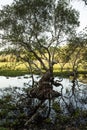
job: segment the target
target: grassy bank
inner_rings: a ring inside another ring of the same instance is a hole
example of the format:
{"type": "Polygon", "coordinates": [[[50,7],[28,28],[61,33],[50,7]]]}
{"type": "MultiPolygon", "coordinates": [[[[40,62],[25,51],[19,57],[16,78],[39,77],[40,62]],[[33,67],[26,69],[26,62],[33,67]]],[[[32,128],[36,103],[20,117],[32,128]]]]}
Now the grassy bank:
{"type": "MultiPolygon", "coordinates": [[[[27,70],[23,70],[19,69],[20,70],[14,70],[6,69],[4,70],[0,69],[0,76],[8,76],[12,77],[26,75],[24,74],[29,74],[31,73],[27,70]]],[[[68,78],[71,72],[72,71],[64,71],[62,72],[54,72],[55,77],[56,76],[60,76],[66,78],[68,78]]],[[[87,71],[79,71],[78,74],[80,75],[80,79],[82,80],[84,79],[82,78],[87,79],[87,71]]],[[[37,72],[32,72],[35,74],[40,74],[37,72]]]]}
{"type": "Polygon", "coordinates": [[[29,73],[25,65],[20,63],[4,62],[0,62],[0,76],[20,76],[26,74],[28,74],[29,73]]]}
{"type": "MultiPolygon", "coordinates": [[[[12,62],[0,62],[0,76],[19,76],[27,74],[30,74],[29,70],[27,69],[26,65],[20,62],[16,63],[12,62]]],[[[59,65],[57,64],[58,65],[54,66],[54,73],[56,76],[69,77],[69,76],[72,71],[71,67],[67,64],[64,68],[62,72],[61,73],[61,69],[59,65]]],[[[79,68],[78,73],[79,74],[81,75],[82,74],[84,78],[87,76],[87,70],[82,70],[84,69],[79,68]]],[[[34,74],[39,74],[39,72],[37,71],[33,71],[34,74]]]]}

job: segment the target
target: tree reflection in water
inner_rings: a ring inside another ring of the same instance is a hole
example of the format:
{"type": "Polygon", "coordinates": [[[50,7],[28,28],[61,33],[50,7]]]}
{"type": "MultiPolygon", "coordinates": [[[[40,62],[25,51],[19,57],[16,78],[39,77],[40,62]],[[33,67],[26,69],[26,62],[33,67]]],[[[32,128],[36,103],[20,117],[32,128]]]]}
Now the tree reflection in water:
{"type": "Polygon", "coordinates": [[[21,127],[22,128],[29,127],[29,124],[32,123],[41,122],[49,118],[50,120],[51,118],[52,123],[59,122],[60,122],[61,118],[61,116],[65,115],[70,117],[69,123],[74,123],[74,125],[86,124],[87,118],[87,84],[80,83],[77,78],[76,74],[75,73],[70,81],[69,87],[68,84],[66,89],[66,87],[63,83],[63,79],[59,79],[56,77],[55,76],[52,80],[51,78],[52,85],[49,80],[49,82],[45,82],[45,87],[44,85],[39,87],[38,85],[38,81],[42,81],[41,80],[35,79],[33,89],[32,86],[33,85],[25,84],[29,87],[20,88],[16,87],[10,88],[1,89],[0,91],[1,95],[0,102],[0,121],[2,125],[10,126],[11,125],[13,127],[16,125],[17,128],[21,127]],[[6,119],[9,122],[7,123],[6,119]]]}
{"type": "MultiPolygon", "coordinates": [[[[69,88],[69,90],[67,89],[65,94],[63,93],[64,87],[64,85],[62,85],[62,80],[64,79],[60,80],[55,80],[55,78],[54,78],[51,80],[45,77],[45,81],[43,77],[39,80],[43,82],[41,82],[41,85],[39,81],[40,86],[32,89],[29,92],[29,97],[32,98],[36,98],[40,100],[40,103],[38,104],[37,111],[35,108],[35,113],[32,114],[31,118],[27,121],[26,125],[30,122],[32,122],[37,115],[36,113],[37,113],[41,114],[39,115],[44,119],[49,118],[52,113],[53,108],[52,107],[54,102],[57,101],[60,105],[62,110],[62,114],[65,114],[73,116],[74,113],[75,115],[76,110],[79,109],[80,111],[79,115],[81,115],[81,113],[84,109],[84,111],[87,110],[87,85],[84,85],[79,82],[77,78],[78,78],[78,75],[76,71],[72,71],[74,72],[70,75],[72,76],[71,85],[69,88]],[[46,109],[42,109],[42,113],[39,113],[39,112],[39,107],[41,111],[41,107],[44,103],[46,105],[45,108],[46,109]],[[59,88],[60,89],[55,90],[53,90],[53,86],[55,86],[59,88]],[[43,112],[44,114],[44,115],[42,114],[43,112]],[[46,104],[47,101],[47,106],[46,104]],[[43,111],[45,110],[46,112],[43,111]],[[48,105],[49,103],[49,107],[48,105]],[[59,91],[60,90],[60,93],[59,91]]],[[[47,71],[46,74],[48,73],[47,71]]]]}

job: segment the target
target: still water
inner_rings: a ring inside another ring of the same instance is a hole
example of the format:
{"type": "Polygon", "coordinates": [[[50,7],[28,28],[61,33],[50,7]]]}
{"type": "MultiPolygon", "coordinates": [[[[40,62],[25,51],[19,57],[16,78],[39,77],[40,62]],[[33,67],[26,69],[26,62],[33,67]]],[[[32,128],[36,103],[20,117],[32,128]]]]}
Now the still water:
{"type": "Polygon", "coordinates": [[[14,87],[24,87],[24,83],[27,83],[32,79],[28,76],[26,76],[28,78],[25,78],[25,76],[20,76],[21,77],[17,76],[19,77],[8,77],[0,76],[0,88],[14,87]]]}
{"type": "MultiPolygon", "coordinates": [[[[25,75],[25,76],[11,77],[0,76],[0,88],[15,87],[22,87],[20,88],[24,87],[27,87],[32,84],[32,79],[30,75],[25,75]]],[[[63,86],[63,91],[62,89],[63,93],[65,93],[66,89],[69,89],[72,85],[71,81],[68,79],[64,78],[61,82],[61,83],[63,86]]],[[[61,87],[55,87],[55,85],[53,89],[57,91],[61,91],[61,87]]],[[[37,76],[39,75],[34,75],[34,80],[37,81],[41,78],[37,76]]],[[[57,77],[54,79],[56,80],[59,78],[57,77]]]]}
{"type": "MultiPolygon", "coordinates": [[[[0,76],[0,88],[15,87],[21,87],[22,88],[23,87],[27,87],[32,84],[32,80],[31,75],[24,75],[24,76],[10,77],[0,76]]],[[[63,94],[66,90],[67,89],[71,89],[72,85],[72,84],[71,80],[70,80],[66,78],[62,79],[62,81],[60,82],[63,86],[63,94]]],[[[78,81],[78,85],[80,86],[80,89],[86,87],[87,87],[87,84],[84,84],[78,81]]],[[[37,81],[41,78],[37,75],[34,75],[34,80],[37,81]]],[[[60,87],[55,87],[54,85],[54,89],[56,90],[60,90],[62,88],[60,87]]],[[[55,80],[59,80],[58,76],[57,78],[56,76],[55,80]]]]}
{"type": "MultiPolygon", "coordinates": [[[[63,98],[60,99],[60,101],[63,109],[64,108],[65,110],[65,107],[63,107],[64,105],[64,101],[65,99],[66,103],[73,103],[75,107],[80,107],[82,109],[86,109],[87,111],[87,84],[82,83],[78,81],[77,80],[73,89],[73,85],[71,81],[72,80],[70,80],[66,78],[65,78],[60,82],[62,85],[58,87],[55,87],[54,85],[53,89],[57,91],[62,93],[63,94],[63,98]],[[74,88],[74,92],[73,94],[73,90],[74,88]]],[[[28,86],[32,84],[32,79],[30,75],[26,75],[24,76],[12,77],[8,77],[0,76],[0,87],[1,89],[9,87],[21,87],[19,88],[26,87],[30,87],[28,86]]],[[[36,75],[34,75],[34,80],[37,81],[40,79],[40,76],[36,75]]],[[[59,80],[58,76],[57,78],[56,76],[55,80],[59,80]]]]}

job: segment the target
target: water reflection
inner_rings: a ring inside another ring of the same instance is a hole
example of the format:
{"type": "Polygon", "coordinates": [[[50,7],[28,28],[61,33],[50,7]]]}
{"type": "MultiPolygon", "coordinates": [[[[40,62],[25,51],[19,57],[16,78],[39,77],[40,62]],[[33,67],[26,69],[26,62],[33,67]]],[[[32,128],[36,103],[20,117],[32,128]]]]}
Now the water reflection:
{"type": "MultiPolygon", "coordinates": [[[[24,113],[28,113],[26,114],[28,117],[32,114],[33,115],[39,113],[41,117],[45,117],[44,118],[48,115],[50,109],[48,108],[52,107],[53,103],[53,101],[52,99],[50,103],[49,100],[45,100],[45,102],[41,102],[44,103],[42,104],[35,98],[35,100],[29,98],[29,97],[27,89],[25,89],[25,91],[23,91],[24,88],[27,88],[28,87],[32,85],[32,79],[31,75],[24,75],[26,76],[14,77],[5,77],[1,76],[0,79],[0,88],[7,88],[12,87],[12,91],[11,88],[3,92],[3,90],[1,91],[0,89],[0,92],[8,95],[10,89],[10,93],[13,94],[13,100],[12,98],[13,103],[17,106],[18,109],[18,104],[22,108],[24,113]],[[34,109],[35,110],[38,105],[35,104],[40,104],[42,105],[36,112],[37,113],[32,113],[32,109],[34,109]],[[23,88],[23,89],[21,89],[15,88],[18,87],[23,88]],[[22,101],[22,102],[19,101],[23,100],[22,101]],[[43,108],[44,106],[44,110],[43,108]]],[[[74,122],[77,126],[77,120],[78,120],[79,124],[83,122],[84,121],[86,125],[87,117],[85,118],[84,119],[82,112],[83,110],[87,110],[87,84],[84,84],[80,82],[76,79],[75,81],[64,78],[61,82],[61,85],[57,87],[53,86],[53,88],[54,90],[59,92],[63,95],[55,99],[58,104],[61,107],[62,111],[58,111],[60,112],[57,114],[63,115],[61,114],[66,114],[66,115],[70,114],[70,117],[74,115],[76,111],[78,111],[78,108],[80,108],[80,112],[75,114],[78,114],[78,119],[77,119],[75,120],[74,118],[74,122]]],[[[56,116],[54,115],[56,114],[54,110],[53,112],[53,109],[51,109],[49,117],[53,119],[51,120],[55,119],[56,116]]],[[[38,82],[40,78],[38,75],[34,75],[34,80],[38,82]]],[[[59,82],[59,77],[56,77],[55,80],[56,81],[58,80],[59,82]]],[[[19,112],[19,110],[17,111],[16,109],[16,112],[19,112]]],[[[19,113],[17,113],[16,118],[18,114],[19,113]]],[[[13,112],[14,114],[14,111],[13,112]]]]}
{"type": "MultiPolygon", "coordinates": [[[[73,107],[78,108],[76,107],[80,107],[81,109],[85,108],[83,109],[87,109],[87,84],[84,84],[76,80],[74,84],[73,84],[71,80],[64,78],[61,82],[61,83],[63,87],[60,86],[58,87],[53,86],[53,89],[57,91],[62,93],[63,96],[62,96],[56,100],[60,100],[61,104],[63,109],[65,109],[65,108],[68,104],[72,106],[73,103],[73,107]]],[[[14,77],[8,77],[0,76],[0,88],[16,87],[22,87],[20,88],[27,87],[32,84],[32,80],[31,75],[24,75],[26,76],[14,77]]],[[[39,75],[34,75],[34,80],[38,82],[38,80],[41,78],[37,76],[39,75]]],[[[58,77],[56,77],[55,80],[58,80],[58,77]]],[[[70,107],[69,105],[68,107],[70,107]]]]}
{"type": "MultiPolygon", "coordinates": [[[[11,77],[0,76],[0,88],[16,87],[22,87],[20,88],[24,87],[27,87],[32,84],[32,80],[31,75],[25,75],[25,76],[11,77]]],[[[71,81],[72,80],[70,80],[66,78],[64,78],[61,82],[61,83],[63,86],[62,92],[63,94],[64,95],[68,93],[69,95],[71,88],[72,90],[72,85],[73,85],[71,81]]],[[[76,81],[75,85],[75,89],[76,87],[78,91],[79,89],[79,92],[82,90],[87,88],[87,84],[81,83],[83,82],[76,81]]],[[[34,80],[38,82],[38,80],[41,78],[37,75],[34,75],[34,80]]],[[[55,87],[54,85],[53,89],[59,91],[61,91],[61,87],[59,86],[60,87],[55,87]]],[[[56,77],[55,80],[58,80],[60,78],[56,77]]]]}
{"type": "MultiPolygon", "coordinates": [[[[55,91],[62,92],[64,98],[68,99],[67,103],[68,102],[71,102],[69,101],[73,102],[73,100],[75,100],[79,99],[78,100],[82,101],[81,100],[83,101],[83,98],[86,97],[87,93],[87,84],[84,84],[76,80],[74,84],[73,85],[72,81],[66,78],[64,78],[61,82],[61,83],[63,87],[60,86],[58,87],[53,86],[53,88],[55,91]],[[77,99],[76,99],[75,98],[77,97],[77,99]]],[[[32,80],[31,75],[27,75],[23,76],[13,77],[8,77],[0,76],[0,88],[16,87],[22,87],[20,88],[26,87],[30,87],[28,86],[32,85],[32,80]]],[[[38,80],[41,78],[37,76],[39,75],[34,75],[34,80],[38,82],[38,80]]],[[[55,80],[57,80],[60,78],[56,77],[55,80]]]]}
{"type": "MultiPolygon", "coordinates": [[[[12,87],[16,87],[14,86],[19,87],[24,87],[26,85],[27,87],[28,84],[31,85],[32,79],[30,75],[25,75],[25,76],[11,77],[0,76],[0,88],[12,87]]],[[[69,79],[64,78],[61,82],[64,86],[63,91],[65,92],[66,89],[69,89],[69,86],[71,86],[71,83],[69,79]]],[[[34,75],[34,79],[37,81],[40,79],[37,75],[34,75]]],[[[54,86],[55,91],[56,89],[60,89],[54,86]]],[[[58,78],[59,77],[54,78],[57,80],[58,78]]]]}
{"type": "MultiPolygon", "coordinates": [[[[17,87],[24,87],[24,83],[28,83],[30,81],[32,81],[31,80],[30,76],[26,75],[26,76],[27,77],[23,76],[18,77],[20,76],[16,77],[8,77],[0,76],[0,88],[14,87],[16,86],[17,87]]],[[[31,84],[31,82],[29,83],[31,84]]]]}

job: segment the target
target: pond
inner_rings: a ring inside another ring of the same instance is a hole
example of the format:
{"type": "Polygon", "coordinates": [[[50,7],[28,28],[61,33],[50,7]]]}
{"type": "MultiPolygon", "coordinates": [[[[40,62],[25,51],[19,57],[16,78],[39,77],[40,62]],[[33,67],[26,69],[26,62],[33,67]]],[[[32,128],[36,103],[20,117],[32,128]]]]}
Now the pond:
{"type": "MultiPolygon", "coordinates": [[[[22,87],[20,88],[25,87],[29,87],[27,86],[32,84],[32,80],[31,75],[24,75],[24,76],[10,77],[0,76],[0,88],[15,87],[22,87]]],[[[63,86],[63,92],[67,91],[66,90],[66,89],[70,89],[72,85],[71,79],[70,81],[68,78],[63,78],[61,82],[61,83],[63,86]]],[[[81,86],[79,87],[83,87],[83,86],[87,87],[87,84],[79,82],[80,81],[76,81],[79,83],[77,84],[81,86]]],[[[34,80],[37,81],[40,79],[40,76],[36,75],[34,75],[34,80]]],[[[54,89],[57,90],[59,90],[59,87],[55,87],[54,85],[54,89]]],[[[58,80],[60,79],[57,77],[56,76],[55,80],[59,79],[58,80]]]]}
{"type": "MultiPolygon", "coordinates": [[[[83,109],[83,108],[86,109],[87,109],[87,84],[82,83],[78,81],[77,80],[73,89],[73,86],[72,81],[66,78],[63,78],[61,82],[62,86],[56,87],[54,85],[53,89],[57,91],[62,93],[63,94],[63,98],[59,99],[61,103],[62,107],[63,108],[65,107],[63,107],[65,104],[66,103],[73,103],[74,105],[74,107],[79,107],[83,109]],[[74,93],[73,91],[74,88],[74,93]],[[65,100],[66,102],[64,103],[65,100]],[[62,103],[63,101],[63,104],[62,103]]],[[[25,76],[12,77],[8,77],[0,76],[0,87],[1,89],[11,87],[21,87],[19,88],[28,87],[32,84],[32,80],[31,75],[23,75],[25,76]]],[[[34,75],[34,80],[37,81],[40,79],[40,76],[36,75],[34,75]]],[[[58,76],[57,78],[56,76],[55,80],[59,80],[58,76]]]]}
{"type": "Polygon", "coordinates": [[[30,76],[26,75],[25,76],[11,77],[0,76],[0,88],[14,87],[24,87],[24,84],[29,82],[31,80],[30,76]]]}
{"type": "MultiPolygon", "coordinates": [[[[82,112],[78,111],[78,112],[80,116],[78,116],[78,120],[79,124],[86,124],[87,120],[87,117],[83,117],[83,115],[82,110],[83,112],[87,111],[87,84],[82,83],[77,80],[75,83],[75,86],[73,86],[72,80],[65,78],[62,79],[62,81],[59,77],[55,77],[55,81],[58,80],[60,80],[62,85],[61,85],[58,87],[53,86],[53,88],[54,90],[59,92],[62,93],[62,96],[58,97],[59,98],[54,99],[59,105],[62,111],[62,114],[66,115],[70,115],[75,112],[74,111],[74,110],[78,110],[79,107],[81,111],[82,112]]],[[[0,89],[2,89],[12,87],[12,88],[15,87],[26,88],[30,86],[28,85],[32,85],[32,79],[31,75],[23,75],[25,76],[12,77],[8,77],[0,76],[0,89]]],[[[56,114],[54,110],[52,108],[50,112],[50,117],[53,123],[55,120],[56,114]]],[[[43,115],[41,116],[43,116],[47,115],[49,110],[50,109],[46,109],[46,110],[47,111],[43,111],[45,110],[44,108],[41,114],[43,115]]],[[[37,81],[40,79],[40,76],[36,75],[34,75],[34,80],[37,81]]],[[[48,108],[49,104],[49,100],[47,100],[44,102],[47,107],[45,108],[48,108]]],[[[25,111],[26,109],[26,112],[31,111],[27,110],[30,108],[29,107],[28,105],[28,109],[22,104],[24,106],[22,106],[25,111]]],[[[37,101],[37,99],[33,100],[33,105],[36,105],[37,101]]],[[[77,125],[77,117],[73,122],[77,125]]],[[[51,103],[51,107],[54,101],[52,99],[51,103]]],[[[13,96],[14,97],[13,99],[17,98],[15,97],[17,96],[13,96]]],[[[16,100],[12,101],[15,103],[16,100]]],[[[19,88],[18,93],[20,90],[19,88]]],[[[1,123],[2,124],[3,120],[1,123]]],[[[39,112],[39,110],[37,111],[39,112]]],[[[41,113],[41,109],[40,111],[41,113]]]]}
{"type": "MultiPolygon", "coordinates": [[[[29,82],[29,86],[32,82],[32,79],[30,75],[24,75],[24,76],[10,77],[0,76],[0,88],[13,87],[25,87],[25,84],[26,86],[29,82]]],[[[61,83],[65,86],[63,87],[66,88],[70,86],[71,82],[70,83],[69,79],[64,78],[61,83]]],[[[34,80],[37,81],[41,78],[38,77],[38,75],[34,75],[34,80]]],[[[57,79],[57,78],[56,77],[56,79],[57,79]]],[[[56,89],[56,88],[55,87],[55,89],[56,89]]]]}

